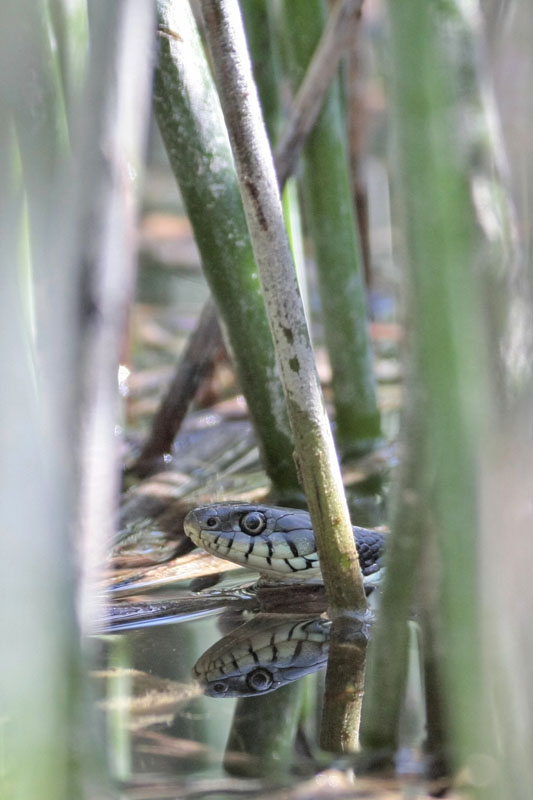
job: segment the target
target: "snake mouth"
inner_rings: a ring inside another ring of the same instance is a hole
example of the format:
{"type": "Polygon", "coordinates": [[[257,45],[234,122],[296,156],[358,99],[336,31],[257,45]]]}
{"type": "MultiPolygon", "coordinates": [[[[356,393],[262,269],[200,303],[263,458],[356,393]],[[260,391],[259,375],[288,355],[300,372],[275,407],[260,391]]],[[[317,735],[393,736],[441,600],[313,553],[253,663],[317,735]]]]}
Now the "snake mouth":
{"type": "Polygon", "coordinates": [[[197,546],[201,546],[200,539],[202,528],[194,510],[191,510],[186,516],[183,523],[185,533],[197,546]]]}

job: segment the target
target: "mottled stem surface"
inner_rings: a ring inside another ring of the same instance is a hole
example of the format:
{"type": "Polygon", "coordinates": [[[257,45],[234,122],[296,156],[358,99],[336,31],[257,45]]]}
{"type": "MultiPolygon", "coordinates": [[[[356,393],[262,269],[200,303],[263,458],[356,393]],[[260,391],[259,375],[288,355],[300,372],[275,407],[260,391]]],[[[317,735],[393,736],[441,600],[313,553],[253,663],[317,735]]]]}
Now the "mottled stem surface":
{"type": "Polygon", "coordinates": [[[280,365],[295,444],[297,461],[317,538],[319,552],[332,615],[336,615],[345,610],[366,608],[366,601],[339,466],[324,405],[283,217],[275,170],[254,84],[237,0],[203,0],[202,7],[221,101],[233,151],[249,229],[260,274],[277,355],[280,365]]]}

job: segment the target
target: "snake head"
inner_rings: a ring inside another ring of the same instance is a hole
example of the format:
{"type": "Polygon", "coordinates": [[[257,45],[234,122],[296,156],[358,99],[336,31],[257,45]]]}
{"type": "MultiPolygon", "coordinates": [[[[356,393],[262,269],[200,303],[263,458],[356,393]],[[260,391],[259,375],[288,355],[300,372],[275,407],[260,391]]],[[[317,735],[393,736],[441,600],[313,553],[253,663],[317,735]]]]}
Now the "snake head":
{"type": "Polygon", "coordinates": [[[272,577],[281,578],[314,578],[320,575],[314,534],[311,525],[309,514],[305,511],[254,504],[220,503],[191,510],[184,521],[184,530],[195,544],[213,554],[272,577]]]}
{"type": "MultiPolygon", "coordinates": [[[[254,504],[230,503],[215,504],[191,510],[184,520],[184,530],[196,545],[217,556],[257,571],[271,578],[307,580],[321,578],[319,560],[314,533],[309,513],[301,510],[254,504]]],[[[377,530],[353,527],[359,557],[359,561],[364,577],[381,574],[382,560],[385,547],[385,535],[377,530]]]]}

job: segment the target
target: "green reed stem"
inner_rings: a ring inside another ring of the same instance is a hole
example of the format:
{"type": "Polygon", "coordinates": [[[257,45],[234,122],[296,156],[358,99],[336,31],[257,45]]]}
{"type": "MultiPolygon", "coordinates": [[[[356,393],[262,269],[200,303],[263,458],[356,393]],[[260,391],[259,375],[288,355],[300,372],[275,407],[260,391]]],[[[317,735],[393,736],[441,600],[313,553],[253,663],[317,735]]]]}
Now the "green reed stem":
{"type": "MultiPolygon", "coordinates": [[[[486,330],[480,308],[480,281],[476,271],[483,245],[471,199],[472,151],[465,144],[457,92],[462,83],[464,61],[448,26],[460,13],[460,2],[429,4],[422,0],[405,3],[389,2],[394,98],[394,120],[398,137],[399,187],[404,218],[412,302],[411,315],[415,333],[414,349],[415,375],[419,381],[425,430],[420,463],[419,490],[435,527],[442,564],[442,615],[445,659],[443,670],[455,763],[477,764],[480,757],[491,763],[493,741],[488,718],[488,701],[481,644],[478,557],[480,518],[478,495],[480,446],[489,408],[485,363],[486,330]]],[[[490,778],[483,790],[474,785],[476,796],[493,796],[490,778]]]]}
{"type": "Polygon", "coordinates": [[[247,220],[261,277],[273,337],[282,374],[299,471],[306,494],[315,531],[332,617],[346,610],[365,609],[366,601],[340,471],[325,410],[284,221],[272,155],[261,116],[257,94],[253,79],[237,0],[202,0],[202,8],[220,96],[231,141],[247,220]]]}
{"type": "Polygon", "coordinates": [[[155,77],[154,102],[157,119],[194,231],[203,262],[205,274],[222,317],[243,390],[258,437],[266,470],[278,492],[293,495],[298,492],[298,483],[292,455],[292,446],[285,402],[280,381],[257,268],[248,232],[231,153],[220,105],[189,4],[181,1],[161,0],[157,3],[159,23],[158,62],[155,77]]]}
{"type": "MultiPolygon", "coordinates": [[[[336,439],[342,455],[359,454],[372,448],[380,436],[380,417],[377,405],[375,382],[367,316],[366,298],[349,175],[345,125],[338,85],[336,81],[329,90],[324,106],[304,149],[303,191],[310,231],[315,248],[327,348],[332,367],[334,400],[337,426],[336,439]]],[[[299,86],[319,41],[325,24],[325,4],[320,0],[287,0],[283,5],[285,18],[284,31],[290,78],[295,89],[299,86]]]]}

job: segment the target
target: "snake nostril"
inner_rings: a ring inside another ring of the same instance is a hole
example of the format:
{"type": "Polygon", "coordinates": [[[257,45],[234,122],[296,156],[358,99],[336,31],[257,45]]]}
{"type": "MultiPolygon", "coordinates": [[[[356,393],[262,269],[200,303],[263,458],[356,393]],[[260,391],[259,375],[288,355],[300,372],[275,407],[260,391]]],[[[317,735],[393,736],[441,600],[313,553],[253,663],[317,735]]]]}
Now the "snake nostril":
{"type": "Polygon", "coordinates": [[[214,517],[209,517],[206,521],[206,526],[209,528],[213,528],[217,527],[218,523],[218,518],[214,517]]]}

